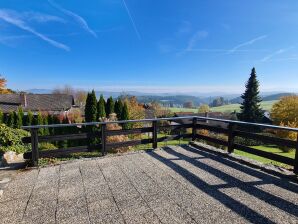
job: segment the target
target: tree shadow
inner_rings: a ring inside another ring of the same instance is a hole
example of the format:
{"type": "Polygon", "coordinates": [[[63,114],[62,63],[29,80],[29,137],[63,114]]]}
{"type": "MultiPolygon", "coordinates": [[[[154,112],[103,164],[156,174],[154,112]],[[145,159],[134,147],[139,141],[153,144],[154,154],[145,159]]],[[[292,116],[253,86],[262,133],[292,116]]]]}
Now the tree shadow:
{"type": "Polygon", "coordinates": [[[294,216],[298,216],[298,206],[288,201],[257,188],[255,185],[266,184],[274,184],[297,193],[298,191],[297,186],[288,182],[287,184],[278,182],[285,181],[273,176],[242,165],[238,163],[228,160],[222,157],[186,146],[182,146],[183,149],[196,153],[200,156],[209,158],[226,165],[239,170],[243,172],[261,179],[261,181],[248,183],[240,180],[216,168],[206,164],[197,159],[185,155],[169,147],[165,147],[164,149],[167,153],[187,162],[210,174],[220,178],[228,184],[214,186],[207,183],[185,168],[179,165],[172,159],[167,159],[153,151],[147,153],[151,156],[169,167],[199,189],[204,192],[247,220],[252,223],[274,223],[273,221],[244,204],[220,191],[220,189],[226,187],[233,188],[237,188],[253,196],[294,216]]]}

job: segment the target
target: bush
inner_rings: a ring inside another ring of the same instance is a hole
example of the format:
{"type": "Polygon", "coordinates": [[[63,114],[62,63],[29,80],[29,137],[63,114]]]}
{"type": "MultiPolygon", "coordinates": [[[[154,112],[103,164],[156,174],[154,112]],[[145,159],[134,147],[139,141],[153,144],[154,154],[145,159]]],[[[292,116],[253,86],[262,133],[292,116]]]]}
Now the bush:
{"type": "MultiPolygon", "coordinates": [[[[228,137],[227,135],[214,133],[211,132],[209,135],[209,137],[211,137],[217,139],[222,140],[227,142],[228,141],[228,137]]],[[[220,149],[227,150],[227,147],[226,146],[215,143],[209,142],[208,145],[210,145],[220,149]]]]}
{"type": "Polygon", "coordinates": [[[246,146],[256,146],[264,144],[264,143],[258,140],[248,139],[249,138],[237,137],[239,136],[235,137],[235,144],[238,144],[246,146]]]}
{"type": "Polygon", "coordinates": [[[30,148],[30,146],[22,143],[22,138],[25,137],[29,136],[29,132],[28,132],[24,130],[11,128],[7,126],[4,124],[0,124],[0,152],[15,151],[13,152],[19,153],[23,153],[29,150],[30,148]]]}
{"type": "MultiPolygon", "coordinates": [[[[119,135],[115,136],[108,136],[106,141],[108,142],[106,143],[111,143],[124,142],[129,140],[129,138],[125,135],[119,135]]],[[[112,153],[120,153],[129,151],[130,147],[118,147],[120,148],[110,149],[109,148],[109,152],[112,153]]],[[[107,124],[106,127],[107,130],[122,130],[122,128],[119,124],[115,123],[109,123],[111,124],[107,124]]],[[[114,118],[110,116],[110,119],[103,119],[103,121],[111,121],[115,120],[114,118]]]]}
{"type": "MultiPolygon", "coordinates": [[[[210,137],[216,139],[222,140],[227,142],[228,140],[228,136],[224,135],[225,134],[220,134],[208,131],[209,130],[204,129],[200,129],[199,131],[198,129],[198,134],[210,137]]],[[[226,150],[227,148],[226,146],[211,142],[203,140],[198,139],[198,141],[203,142],[205,144],[221,149],[226,150]]]]}
{"type": "Polygon", "coordinates": [[[39,143],[38,148],[39,146],[39,150],[48,150],[57,149],[57,147],[53,144],[46,142],[41,142],[43,143],[39,143]]]}

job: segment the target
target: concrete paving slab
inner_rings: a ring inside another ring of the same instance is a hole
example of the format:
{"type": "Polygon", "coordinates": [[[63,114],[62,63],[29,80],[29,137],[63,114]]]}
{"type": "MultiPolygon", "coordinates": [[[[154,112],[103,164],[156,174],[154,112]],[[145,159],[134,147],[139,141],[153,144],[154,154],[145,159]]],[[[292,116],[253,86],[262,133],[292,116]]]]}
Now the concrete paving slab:
{"type": "Polygon", "coordinates": [[[130,153],[89,160],[79,160],[56,166],[51,166],[19,173],[6,185],[3,195],[0,199],[0,223],[72,223],[194,223],[298,223],[298,184],[285,178],[281,178],[211,153],[187,146],[173,146],[146,152],[130,153]]]}

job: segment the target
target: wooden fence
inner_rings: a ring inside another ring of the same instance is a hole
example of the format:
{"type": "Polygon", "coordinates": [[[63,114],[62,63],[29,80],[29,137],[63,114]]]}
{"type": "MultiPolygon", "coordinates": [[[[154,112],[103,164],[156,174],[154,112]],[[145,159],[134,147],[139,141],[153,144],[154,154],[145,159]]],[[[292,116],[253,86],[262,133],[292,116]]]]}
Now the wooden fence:
{"type": "Polygon", "coordinates": [[[55,141],[89,139],[96,136],[100,138],[100,144],[91,147],[101,149],[101,155],[106,155],[108,150],[112,148],[132,146],[151,143],[153,148],[157,148],[157,143],[172,140],[184,138],[190,139],[191,141],[202,140],[220,145],[226,146],[229,153],[233,153],[235,149],[259,156],[272,160],[293,166],[296,174],[298,173],[298,137],[296,141],[263,135],[259,133],[255,133],[247,130],[269,129],[284,131],[298,132],[298,128],[293,128],[277,126],[220,119],[194,116],[189,117],[181,117],[135,120],[104,122],[96,122],[72,124],[43,125],[29,126],[23,126],[24,129],[30,130],[32,136],[23,138],[23,143],[31,143],[33,151],[25,153],[25,158],[32,159],[34,166],[38,166],[38,159],[44,157],[54,157],[60,154],[79,152],[85,152],[90,151],[90,146],[79,146],[63,149],[59,149],[42,151],[38,150],[38,142],[50,142],[55,141]],[[246,139],[250,139],[283,147],[287,147],[296,149],[295,158],[291,158],[276,154],[260,150],[240,144],[235,143],[236,136],[246,139]],[[94,131],[90,133],[69,134],[42,136],[38,136],[38,130],[41,128],[51,128],[76,127],[79,126],[97,126],[100,131],[94,131]],[[152,137],[148,139],[131,140],[123,142],[107,142],[107,137],[111,136],[137,134],[142,134],[145,133],[151,133],[152,137]],[[107,125],[115,123],[120,124],[131,123],[151,123],[150,127],[146,127],[118,130],[107,130],[107,125]],[[192,129],[190,134],[187,133],[168,136],[158,138],[158,131],[165,128],[174,130],[187,129],[192,129]],[[201,128],[208,131],[227,135],[227,141],[198,133],[201,128]],[[163,121],[169,122],[165,125],[162,125],[163,121]],[[212,121],[212,124],[207,123],[212,121]]]}

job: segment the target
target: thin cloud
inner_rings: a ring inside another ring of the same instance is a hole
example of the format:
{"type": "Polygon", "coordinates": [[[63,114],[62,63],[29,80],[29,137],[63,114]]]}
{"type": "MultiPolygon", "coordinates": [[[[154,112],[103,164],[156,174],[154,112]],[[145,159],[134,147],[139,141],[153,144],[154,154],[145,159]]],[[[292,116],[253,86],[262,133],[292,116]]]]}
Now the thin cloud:
{"type": "Polygon", "coordinates": [[[264,62],[265,62],[269,60],[275,56],[283,53],[291,49],[292,48],[294,47],[290,47],[288,48],[283,48],[276,51],[271,54],[270,54],[266,56],[259,61],[264,62]]]}
{"type": "MultiPolygon", "coordinates": [[[[226,53],[230,51],[229,49],[217,49],[201,48],[194,48],[188,51],[195,52],[222,52],[226,53]]],[[[258,52],[268,51],[267,49],[238,49],[233,52],[253,52],[260,51],[258,52]]]]}
{"type": "Polygon", "coordinates": [[[28,21],[35,21],[40,23],[55,22],[65,23],[67,22],[63,19],[59,17],[51,15],[35,12],[26,12],[21,15],[28,21]]]}
{"type": "Polygon", "coordinates": [[[55,3],[54,1],[50,0],[47,1],[55,8],[60,11],[64,14],[70,17],[71,17],[84,29],[96,38],[97,38],[97,34],[90,28],[85,20],[80,16],[71,11],[68,10],[55,3]]]}
{"type": "Polygon", "coordinates": [[[141,36],[137,28],[133,18],[127,5],[125,1],[126,0],[123,0],[123,4],[130,19],[135,32],[139,40],[141,40],[141,36]]]}
{"type": "Polygon", "coordinates": [[[51,39],[44,35],[36,31],[28,25],[27,26],[26,22],[18,18],[17,14],[15,11],[9,10],[0,9],[0,19],[4,20],[4,21],[30,33],[31,33],[41,39],[58,48],[63,49],[67,51],[70,51],[70,48],[67,46],[52,39],[51,39]]]}
{"type": "Polygon", "coordinates": [[[194,48],[198,41],[206,38],[206,36],[207,38],[209,34],[208,32],[204,30],[199,30],[201,31],[198,31],[192,36],[188,42],[188,44],[186,50],[186,51],[190,51],[194,48]]]}
{"type": "Polygon", "coordinates": [[[258,37],[257,37],[246,42],[240,44],[234,47],[227,52],[228,54],[232,54],[233,53],[240,48],[242,48],[242,47],[251,45],[256,42],[263,39],[267,38],[267,35],[263,35],[258,37]]]}
{"type": "Polygon", "coordinates": [[[194,51],[194,48],[198,42],[199,41],[208,37],[209,33],[207,31],[203,30],[200,30],[198,31],[192,35],[188,42],[187,46],[186,48],[182,50],[178,50],[177,56],[180,56],[186,53],[186,52],[190,52],[194,51]]]}

